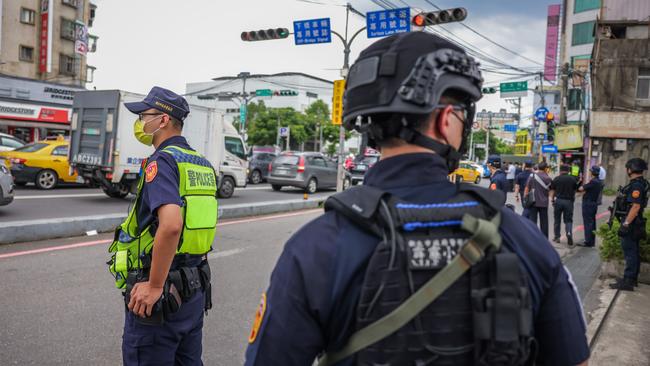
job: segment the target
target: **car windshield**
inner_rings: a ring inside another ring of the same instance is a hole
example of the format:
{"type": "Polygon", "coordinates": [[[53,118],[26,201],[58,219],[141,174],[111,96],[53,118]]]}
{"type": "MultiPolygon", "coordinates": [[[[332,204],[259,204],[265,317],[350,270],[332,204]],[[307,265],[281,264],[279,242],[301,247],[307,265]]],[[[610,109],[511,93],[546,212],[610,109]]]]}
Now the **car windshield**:
{"type": "Polygon", "coordinates": [[[285,155],[284,156],[280,156],[275,159],[274,164],[297,165],[299,161],[299,156],[285,155]]]}
{"type": "Polygon", "coordinates": [[[377,156],[366,156],[358,163],[363,164],[370,165],[374,165],[379,159],[379,157],[377,156]]]}
{"type": "Polygon", "coordinates": [[[14,151],[19,152],[35,152],[40,150],[44,148],[49,145],[43,143],[33,143],[21,147],[14,150],[14,151]]]}

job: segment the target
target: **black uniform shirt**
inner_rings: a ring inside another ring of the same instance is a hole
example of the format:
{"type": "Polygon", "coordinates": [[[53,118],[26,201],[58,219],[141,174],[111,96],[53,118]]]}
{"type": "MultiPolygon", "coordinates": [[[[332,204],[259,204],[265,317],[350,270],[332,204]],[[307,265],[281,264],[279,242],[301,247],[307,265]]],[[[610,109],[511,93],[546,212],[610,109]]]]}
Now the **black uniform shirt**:
{"type": "Polygon", "coordinates": [[[562,174],[553,179],[551,183],[550,189],[555,191],[556,198],[574,201],[576,191],[579,187],[579,183],[577,178],[571,175],[567,174],[562,174]]]}
{"type": "Polygon", "coordinates": [[[603,188],[602,182],[596,177],[583,186],[585,193],[583,197],[583,202],[599,202],[601,193],[603,188]]]}

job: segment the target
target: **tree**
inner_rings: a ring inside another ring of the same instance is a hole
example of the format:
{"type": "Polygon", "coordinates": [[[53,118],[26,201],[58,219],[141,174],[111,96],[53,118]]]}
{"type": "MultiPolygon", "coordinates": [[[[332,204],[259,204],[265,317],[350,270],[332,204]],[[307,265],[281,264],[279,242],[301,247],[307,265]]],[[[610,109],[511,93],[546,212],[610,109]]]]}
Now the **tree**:
{"type": "MultiPolygon", "coordinates": [[[[514,151],[514,147],[511,145],[506,143],[501,139],[496,136],[492,133],[490,133],[490,142],[489,146],[490,150],[490,154],[502,155],[505,154],[512,154],[514,151]]],[[[486,130],[480,130],[474,133],[473,140],[474,144],[484,144],[486,140],[486,130]]],[[[483,161],[486,157],[485,149],[475,148],[475,154],[479,161],[483,161]]]]}

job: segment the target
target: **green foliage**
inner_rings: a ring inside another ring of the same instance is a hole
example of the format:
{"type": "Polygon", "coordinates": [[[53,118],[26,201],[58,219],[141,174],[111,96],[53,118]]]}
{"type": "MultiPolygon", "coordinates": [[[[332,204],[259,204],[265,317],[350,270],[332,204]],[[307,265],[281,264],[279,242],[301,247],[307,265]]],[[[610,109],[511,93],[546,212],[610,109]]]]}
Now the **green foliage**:
{"type": "MultiPolygon", "coordinates": [[[[249,137],[248,142],[249,145],[274,145],[276,142],[278,127],[290,127],[290,138],[293,147],[307,141],[311,141],[318,140],[320,136],[319,125],[323,127],[323,137],[324,143],[329,142],[338,142],[339,130],[338,126],[331,125],[329,106],[321,100],[317,100],[310,105],[303,113],[297,111],[292,108],[267,108],[262,100],[248,105],[248,133],[249,137]]],[[[346,133],[346,138],[349,138],[349,133],[346,133]]]]}
{"type": "Polygon", "coordinates": [[[617,194],[617,190],[610,188],[604,188],[603,191],[603,195],[608,196],[615,196],[617,194]]]}
{"type": "Polygon", "coordinates": [[[326,151],[327,155],[332,156],[336,155],[338,151],[338,143],[332,143],[327,146],[326,151]]]}
{"type": "MultiPolygon", "coordinates": [[[[596,232],[598,236],[602,238],[602,242],[600,248],[600,254],[603,261],[618,260],[623,260],[624,258],[620,243],[620,239],[618,235],[618,231],[620,227],[618,220],[614,220],[611,230],[607,224],[601,225],[596,232]]],[[[640,240],[640,251],[641,261],[650,263],[650,210],[643,215],[646,219],[646,239],[640,240]]]]}
{"type": "MultiPolygon", "coordinates": [[[[500,155],[505,154],[514,154],[514,146],[506,143],[492,133],[490,133],[490,154],[496,154],[500,155]]],[[[481,143],[485,143],[486,139],[486,130],[480,130],[474,133],[473,140],[474,144],[481,143]]],[[[480,162],[486,158],[485,149],[475,149],[475,153],[480,162]]]]}

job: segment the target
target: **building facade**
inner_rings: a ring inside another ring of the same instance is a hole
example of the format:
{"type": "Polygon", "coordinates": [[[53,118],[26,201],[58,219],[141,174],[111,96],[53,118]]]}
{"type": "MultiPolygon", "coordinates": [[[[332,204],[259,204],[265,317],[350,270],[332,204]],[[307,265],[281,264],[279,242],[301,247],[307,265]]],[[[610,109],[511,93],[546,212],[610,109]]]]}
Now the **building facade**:
{"type": "Polygon", "coordinates": [[[0,74],[82,87],[91,80],[94,67],[86,64],[86,53],[96,51],[97,38],[87,31],[92,25],[97,7],[88,0],[0,0],[1,21],[0,28],[0,74]]]}
{"type": "Polygon", "coordinates": [[[591,164],[602,164],[607,170],[606,185],[612,187],[625,184],[627,180],[625,163],[629,158],[638,157],[650,162],[650,3],[646,0],[603,0],[602,9],[596,29],[596,42],[592,56],[593,108],[589,126],[589,135],[591,139],[590,156],[591,164]]]}

